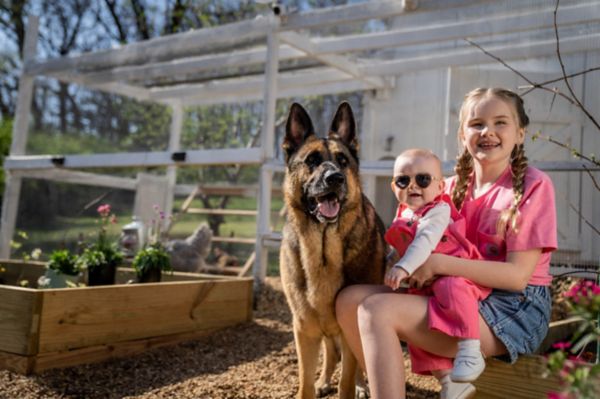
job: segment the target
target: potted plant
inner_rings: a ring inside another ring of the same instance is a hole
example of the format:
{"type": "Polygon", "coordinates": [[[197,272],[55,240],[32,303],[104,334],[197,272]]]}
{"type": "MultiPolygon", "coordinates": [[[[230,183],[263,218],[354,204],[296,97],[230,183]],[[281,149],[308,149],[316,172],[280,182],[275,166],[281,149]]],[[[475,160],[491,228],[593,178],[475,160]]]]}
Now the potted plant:
{"type": "Polygon", "coordinates": [[[96,242],[85,249],[78,259],[79,263],[82,269],[87,270],[88,284],[90,286],[105,285],[114,284],[115,280],[116,269],[122,262],[123,256],[115,241],[109,240],[107,231],[108,225],[116,223],[116,216],[111,213],[111,208],[109,204],[103,204],[98,207],[97,211],[100,217],[100,227],[96,242]]]}
{"type": "Polygon", "coordinates": [[[158,206],[154,205],[154,209],[157,214],[158,218],[151,221],[148,233],[149,237],[148,244],[137,253],[133,260],[132,264],[137,276],[138,283],[155,282],[160,282],[163,271],[172,271],[170,257],[161,241],[162,237],[161,232],[165,217],[164,212],[159,211],[158,206]]]}
{"type": "Polygon", "coordinates": [[[47,265],[45,274],[38,281],[38,286],[41,288],[64,288],[77,286],[80,270],[76,255],[72,254],[69,250],[64,249],[62,250],[56,250],[50,255],[50,259],[47,265]]]}

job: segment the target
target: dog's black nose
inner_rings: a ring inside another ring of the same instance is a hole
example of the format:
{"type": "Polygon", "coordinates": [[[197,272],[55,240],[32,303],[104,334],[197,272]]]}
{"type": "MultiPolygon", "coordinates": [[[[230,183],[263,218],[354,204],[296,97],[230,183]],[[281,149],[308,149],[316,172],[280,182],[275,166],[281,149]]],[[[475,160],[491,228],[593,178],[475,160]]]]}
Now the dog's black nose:
{"type": "Polygon", "coordinates": [[[327,171],[325,174],[324,179],[327,185],[332,186],[337,186],[342,185],[345,181],[345,176],[341,173],[337,171],[327,171]]]}

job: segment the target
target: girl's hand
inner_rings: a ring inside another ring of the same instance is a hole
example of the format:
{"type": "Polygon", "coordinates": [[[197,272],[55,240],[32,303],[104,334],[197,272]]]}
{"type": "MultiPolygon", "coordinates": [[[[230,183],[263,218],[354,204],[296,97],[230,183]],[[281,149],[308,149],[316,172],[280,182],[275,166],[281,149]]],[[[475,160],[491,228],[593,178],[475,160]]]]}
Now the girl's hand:
{"type": "Polygon", "coordinates": [[[422,265],[409,277],[408,282],[410,287],[417,288],[421,288],[430,285],[438,276],[437,269],[437,265],[440,257],[441,256],[437,254],[433,254],[429,256],[426,262],[422,265]]]}
{"type": "Polygon", "coordinates": [[[394,290],[397,290],[400,286],[401,282],[408,278],[408,272],[403,269],[399,267],[391,267],[387,272],[384,279],[384,283],[388,286],[394,290]]]}

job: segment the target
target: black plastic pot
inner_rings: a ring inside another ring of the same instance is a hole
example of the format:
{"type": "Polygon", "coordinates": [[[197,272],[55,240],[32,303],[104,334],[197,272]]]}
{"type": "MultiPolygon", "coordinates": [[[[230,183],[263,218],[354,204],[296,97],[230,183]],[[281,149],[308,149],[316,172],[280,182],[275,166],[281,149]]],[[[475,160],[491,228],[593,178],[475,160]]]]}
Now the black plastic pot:
{"type": "Polygon", "coordinates": [[[115,283],[116,265],[101,265],[88,270],[88,286],[111,285],[115,283]]]}

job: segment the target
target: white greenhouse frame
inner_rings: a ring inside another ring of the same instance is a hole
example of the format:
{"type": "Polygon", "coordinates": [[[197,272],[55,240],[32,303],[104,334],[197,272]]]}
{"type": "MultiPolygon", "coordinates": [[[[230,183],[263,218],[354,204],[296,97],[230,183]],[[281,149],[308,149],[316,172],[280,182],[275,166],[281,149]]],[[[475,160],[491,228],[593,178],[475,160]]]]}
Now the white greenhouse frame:
{"type": "MultiPolygon", "coordinates": [[[[232,164],[260,165],[256,252],[254,276],[258,283],[265,278],[268,247],[278,244],[278,234],[270,230],[270,205],[273,173],[284,170],[283,164],[275,158],[275,103],[278,98],[368,90],[384,95],[394,84],[394,77],[404,72],[479,64],[489,64],[497,62],[461,39],[467,37],[477,40],[487,40],[486,49],[507,61],[554,55],[556,51],[555,39],[536,39],[535,32],[553,28],[554,0],[541,7],[502,13],[491,13],[482,18],[472,11],[478,7],[490,7],[490,0],[421,0],[415,10],[405,10],[404,1],[392,0],[333,7],[306,12],[263,16],[251,20],[161,37],[112,49],[62,58],[40,60],[36,58],[38,18],[29,17],[24,50],[24,68],[21,76],[10,153],[4,164],[7,174],[0,235],[0,259],[9,257],[9,243],[14,234],[22,178],[34,178],[129,189],[135,189],[135,180],[85,172],[76,169],[103,167],[166,166],[171,200],[178,188],[175,183],[177,166],[232,164]],[[170,106],[173,112],[168,151],[156,152],[79,155],[25,155],[34,81],[38,75],[147,101],[152,101],[170,106]],[[186,150],[179,147],[185,106],[263,100],[264,108],[260,147],[242,149],[186,150]],[[386,31],[319,38],[306,33],[311,29],[403,15],[403,20],[428,21],[386,31]],[[146,81],[215,70],[216,69],[264,65],[264,74],[222,78],[214,77],[203,83],[180,83],[170,86],[139,85],[137,79],[143,77],[146,81]],[[395,57],[388,59],[361,59],[358,52],[396,48],[395,57]],[[312,64],[301,70],[280,70],[280,61],[313,60],[312,64]],[[494,39],[515,32],[531,32],[531,39],[514,43],[494,39]],[[185,161],[173,161],[173,152],[185,151],[185,161]],[[450,17],[458,14],[467,16],[458,22],[450,17]],[[420,47],[422,52],[401,51],[420,47]]],[[[565,27],[600,23],[600,0],[572,2],[561,5],[559,27],[565,27]]],[[[561,51],[566,54],[600,49],[600,31],[579,33],[575,28],[561,39],[561,51]]],[[[599,170],[585,161],[537,163],[544,170],[599,170]]],[[[390,162],[366,160],[361,164],[361,173],[372,176],[383,176],[389,174],[390,162]]],[[[509,10],[511,1],[495,1],[506,5],[509,10]]],[[[446,172],[451,170],[451,163],[445,163],[446,172]]]]}

